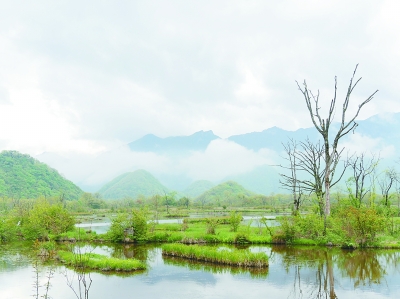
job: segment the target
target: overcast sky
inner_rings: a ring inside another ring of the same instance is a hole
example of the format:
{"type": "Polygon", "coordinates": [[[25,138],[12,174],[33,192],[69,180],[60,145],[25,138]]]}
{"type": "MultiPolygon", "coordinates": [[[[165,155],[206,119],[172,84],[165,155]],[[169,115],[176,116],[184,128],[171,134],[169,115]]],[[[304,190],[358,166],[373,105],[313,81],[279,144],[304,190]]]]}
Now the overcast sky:
{"type": "Polygon", "coordinates": [[[360,120],[380,112],[400,112],[400,33],[400,1],[294,1],[205,1],[2,1],[0,13],[0,150],[13,149],[34,155],[44,152],[74,152],[96,153],[130,142],[150,133],[163,137],[175,135],[188,135],[200,130],[210,130],[222,137],[254,131],[261,131],[273,126],[291,130],[312,126],[302,96],[294,82],[306,79],[310,88],[321,92],[321,100],[328,101],[332,98],[334,77],[338,75],[339,95],[342,100],[355,65],[359,63],[358,76],[364,77],[355,91],[350,105],[354,110],[361,101],[378,88],[380,93],[361,111],[360,120]]]}

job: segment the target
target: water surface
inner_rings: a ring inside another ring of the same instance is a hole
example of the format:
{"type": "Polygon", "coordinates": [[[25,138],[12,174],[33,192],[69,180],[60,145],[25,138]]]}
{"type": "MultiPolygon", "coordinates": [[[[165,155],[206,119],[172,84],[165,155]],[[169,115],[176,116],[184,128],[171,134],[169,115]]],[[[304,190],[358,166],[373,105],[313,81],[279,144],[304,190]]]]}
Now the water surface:
{"type": "MultiPolygon", "coordinates": [[[[85,251],[93,250],[99,253],[121,258],[136,258],[147,262],[149,268],[144,272],[127,275],[116,274],[106,275],[99,273],[91,273],[92,283],[89,293],[90,298],[193,298],[352,298],[400,298],[400,250],[365,250],[347,251],[336,248],[330,248],[274,246],[250,246],[248,250],[266,252],[270,257],[270,267],[266,270],[251,270],[232,267],[221,267],[206,263],[190,262],[181,259],[163,258],[159,245],[101,245],[94,247],[81,247],[85,251]]],[[[18,246],[0,245],[0,298],[30,298],[34,293],[33,286],[35,279],[35,257],[31,253],[29,245],[23,244],[18,246]]],[[[46,284],[46,275],[51,267],[55,270],[49,294],[52,298],[76,298],[67,284],[67,279],[73,278],[73,271],[58,265],[39,263],[39,285],[46,284]]],[[[73,286],[78,287],[75,280],[73,286]]],[[[44,292],[43,286],[39,291],[44,292]]]]}

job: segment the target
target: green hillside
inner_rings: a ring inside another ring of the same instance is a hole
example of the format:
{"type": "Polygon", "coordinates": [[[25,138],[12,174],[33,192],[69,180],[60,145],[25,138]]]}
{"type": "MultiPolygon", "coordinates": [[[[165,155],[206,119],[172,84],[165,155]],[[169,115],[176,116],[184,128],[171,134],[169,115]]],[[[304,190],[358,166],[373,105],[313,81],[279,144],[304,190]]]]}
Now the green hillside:
{"type": "Polygon", "coordinates": [[[258,194],[268,195],[272,193],[278,193],[281,191],[280,188],[279,178],[280,180],[279,172],[273,166],[263,165],[258,167],[247,173],[242,174],[228,177],[227,179],[237,182],[245,188],[249,190],[258,194]]]}
{"type": "Polygon", "coordinates": [[[196,181],[189,185],[183,192],[187,197],[194,198],[202,194],[215,186],[212,182],[205,180],[198,180],[200,181],[196,181]]]}
{"type": "Polygon", "coordinates": [[[168,192],[168,189],[164,186],[153,176],[148,172],[144,170],[136,170],[138,171],[126,173],[119,176],[108,183],[104,186],[98,191],[104,199],[119,199],[127,197],[134,198],[140,195],[146,196],[146,197],[158,194],[162,195],[164,192],[168,192]]]}
{"type": "Polygon", "coordinates": [[[5,196],[13,198],[37,198],[41,196],[64,196],[64,198],[70,200],[79,198],[83,192],[80,188],[64,178],[55,170],[33,158],[28,155],[22,154],[16,151],[4,151],[0,153],[0,196],[5,196]]]}
{"type": "Polygon", "coordinates": [[[227,181],[216,186],[210,189],[202,194],[196,198],[196,201],[203,203],[211,202],[215,202],[224,203],[230,204],[245,197],[256,195],[239,184],[233,181],[227,181]]]}

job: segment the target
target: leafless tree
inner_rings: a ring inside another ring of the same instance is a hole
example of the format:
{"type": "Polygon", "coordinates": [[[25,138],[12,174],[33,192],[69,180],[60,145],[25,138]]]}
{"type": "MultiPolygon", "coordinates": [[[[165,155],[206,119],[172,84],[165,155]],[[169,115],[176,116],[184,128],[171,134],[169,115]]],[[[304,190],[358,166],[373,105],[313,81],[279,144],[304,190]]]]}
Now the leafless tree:
{"type": "Polygon", "coordinates": [[[341,121],[339,125],[339,128],[334,136],[332,144],[329,135],[331,132],[331,125],[335,115],[337,95],[337,77],[335,76],[334,96],[330,103],[328,115],[327,119],[322,118],[320,113],[319,98],[319,91],[315,95],[309,89],[305,80],[303,83],[303,89],[297,81],[296,82],[299,89],[303,95],[312,121],[316,129],[321,135],[323,139],[324,145],[325,179],[324,177],[325,207],[325,214],[330,216],[330,189],[332,186],[330,179],[332,170],[334,172],[339,160],[334,158],[337,157],[339,140],[344,136],[357,127],[357,123],[355,121],[362,107],[369,102],[370,102],[378,90],[373,93],[359,105],[357,110],[353,117],[351,117],[349,121],[346,121],[346,114],[348,111],[348,106],[350,101],[350,97],[354,89],[362,78],[360,78],[354,82],[354,78],[358,65],[357,65],[353,73],[342,108],[341,115],[341,121]]]}
{"type": "MultiPolygon", "coordinates": [[[[283,179],[282,184],[285,184],[287,188],[295,186],[302,193],[306,192],[310,194],[316,194],[320,215],[324,217],[325,206],[324,197],[325,193],[324,184],[326,177],[325,172],[326,170],[324,162],[324,148],[321,142],[312,143],[307,137],[306,141],[299,142],[299,148],[296,143],[296,149],[295,151],[292,143],[290,151],[292,157],[287,159],[292,160],[291,167],[291,175],[281,174],[283,179]]],[[[343,168],[339,174],[335,176],[336,172],[336,167],[331,170],[329,178],[332,187],[338,183],[341,179],[348,164],[344,162],[343,168]]],[[[339,163],[341,152],[336,152],[332,157],[333,161],[336,165],[339,163]]]]}
{"type": "Polygon", "coordinates": [[[371,185],[367,189],[367,180],[374,172],[380,160],[380,156],[376,157],[373,153],[371,158],[369,160],[364,153],[360,153],[362,154],[352,156],[348,160],[348,165],[352,172],[352,177],[346,182],[348,191],[350,192],[351,197],[355,199],[355,204],[360,207],[363,199],[371,190],[371,185]],[[353,183],[355,190],[353,191],[351,187],[353,183]]]}
{"type": "Polygon", "coordinates": [[[298,164],[297,157],[298,159],[297,146],[298,146],[297,142],[291,139],[285,144],[282,143],[287,157],[283,158],[288,162],[289,166],[280,166],[289,170],[290,174],[288,175],[284,174],[280,174],[281,178],[280,183],[284,189],[286,189],[292,192],[293,200],[293,214],[296,215],[299,213],[300,206],[302,202],[303,194],[303,189],[298,179],[297,175],[298,167],[297,162],[298,164]]]}
{"type": "Polygon", "coordinates": [[[387,207],[389,207],[390,191],[393,186],[398,179],[398,175],[395,169],[394,168],[390,168],[390,169],[385,170],[378,179],[378,184],[380,188],[383,199],[383,204],[387,207]]]}

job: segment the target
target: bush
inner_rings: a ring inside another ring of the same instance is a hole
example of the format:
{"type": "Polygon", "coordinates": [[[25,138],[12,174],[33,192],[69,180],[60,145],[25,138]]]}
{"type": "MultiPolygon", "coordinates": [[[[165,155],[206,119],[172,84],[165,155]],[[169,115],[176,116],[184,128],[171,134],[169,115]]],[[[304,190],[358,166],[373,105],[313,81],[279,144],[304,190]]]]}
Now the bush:
{"type": "Polygon", "coordinates": [[[116,218],[112,220],[111,226],[109,231],[107,234],[110,240],[119,242],[123,241],[127,239],[137,242],[141,242],[147,240],[148,224],[147,210],[140,209],[142,210],[134,209],[129,213],[119,214],[116,218]]]}
{"type": "Polygon", "coordinates": [[[343,241],[342,239],[343,244],[351,244],[352,247],[363,246],[374,242],[378,233],[383,232],[387,225],[387,219],[379,214],[374,208],[362,207],[358,208],[350,207],[339,209],[337,213],[331,218],[330,227],[336,234],[342,235],[343,241]]]}
{"type": "Polygon", "coordinates": [[[234,242],[238,244],[246,244],[250,243],[250,240],[248,239],[248,235],[244,233],[237,233],[235,237],[234,242]]]}
{"type": "Polygon", "coordinates": [[[218,219],[209,218],[208,220],[207,218],[206,225],[206,232],[207,234],[211,234],[213,235],[215,234],[215,230],[218,225],[219,224],[218,219]]]}
{"type": "Polygon", "coordinates": [[[295,217],[296,229],[296,233],[298,238],[299,237],[316,240],[323,238],[324,226],[324,222],[323,218],[318,215],[314,214],[308,214],[310,215],[303,216],[299,216],[295,217]]]}
{"type": "Polygon", "coordinates": [[[17,228],[18,220],[11,216],[12,215],[8,215],[6,216],[0,216],[0,243],[3,242],[11,241],[16,238],[17,232],[17,228]]]}
{"type": "Polygon", "coordinates": [[[74,229],[75,222],[72,216],[67,210],[63,208],[60,204],[52,205],[46,200],[38,200],[33,207],[26,218],[22,220],[22,229],[24,237],[31,240],[38,239],[48,239],[49,235],[57,235],[74,229]]]}
{"type": "Polygon", "coordinates": [[[285,216],[280,218],[279,217],[280,227],[275,233],[272,237],[274,242],[279,243],[292,243],[296,236],[297,229],[295,223],[295,219],[298,217],[294,216],[290,217],[285,216]]]}
{"type": "Polygon", "coordinates": [[[235,212],[237,211],[233,211],[230,213],[229,220],[229,225],[230,225],[233,232],[237,232],[237,230],[242,220],[242,216],[241,213],[235,212]]]}

